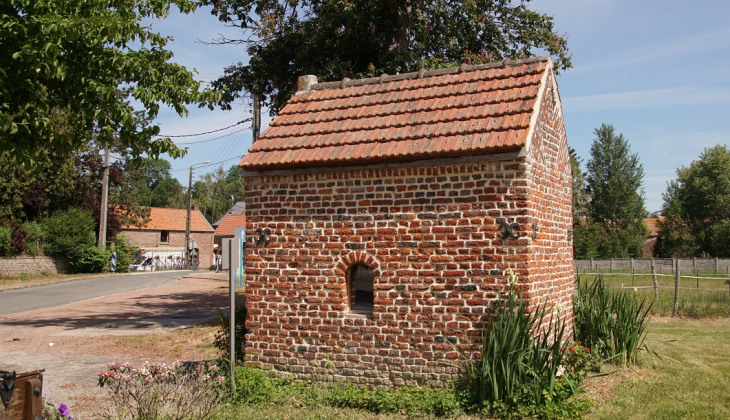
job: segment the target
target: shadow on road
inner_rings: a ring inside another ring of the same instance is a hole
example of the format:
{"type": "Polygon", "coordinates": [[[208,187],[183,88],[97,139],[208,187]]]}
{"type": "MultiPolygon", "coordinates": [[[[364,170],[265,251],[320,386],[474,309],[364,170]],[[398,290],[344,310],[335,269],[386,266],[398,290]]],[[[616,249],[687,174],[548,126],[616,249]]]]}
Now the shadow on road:
{"type": "MultiPolygon", "coordinates": [[[[35,311],[32,317],[29,312],[0,317],[0,325],[10,326],[39,327],[57,326],[69,330],[91,328],[125,329],[176,328],[199,324],[215,317],[219,308],[226,310],[228,306],[228,295],[224,292],[208,292],[173,293],[161,296],[156,294],[144,294],[119,302],[104,302],[102,298],[71,304],[78,306],[73,315],[59,317],[59,313],[68,314],[69,310],[59,310],[59,307],[35,311]],[[40,311],[42,316],[36,315],[40,311]]],[[[237,303],[242,303],[246,300],[243,295],[238,295],[237,303]]]]}

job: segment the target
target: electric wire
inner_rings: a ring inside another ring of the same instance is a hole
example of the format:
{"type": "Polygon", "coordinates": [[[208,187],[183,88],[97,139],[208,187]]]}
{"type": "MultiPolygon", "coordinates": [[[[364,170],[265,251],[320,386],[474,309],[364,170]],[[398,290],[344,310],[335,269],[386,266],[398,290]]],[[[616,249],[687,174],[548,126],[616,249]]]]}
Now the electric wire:
{"type": "Polygon", "coordinates": [[[251,122],[252,120],[251,118],[247,118],[229,126],[218,129],[205,132],[192,134],[174,135],[160,134],[156,137],[164,137],[175,138],[190,137],[199,136],[213,133],[223,131],[230,128],[243,124],[247,122],[251,122]]]}

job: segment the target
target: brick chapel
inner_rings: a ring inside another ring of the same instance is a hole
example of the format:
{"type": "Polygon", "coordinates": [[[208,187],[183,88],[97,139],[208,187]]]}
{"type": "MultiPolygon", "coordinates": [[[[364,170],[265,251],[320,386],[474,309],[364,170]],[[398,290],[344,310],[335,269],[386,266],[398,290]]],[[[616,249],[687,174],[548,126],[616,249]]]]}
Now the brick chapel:
{"type": "Polygon", "coordinates": [[[246,361],[283,376],[330,381],[346,380],[369,385],[441,384],[460,375],[459,370],[448,365],[459,357],[453,345],[466,347],[480,343],[482,317],[506,288],[509,271],[516,273],[518,293],[533,306],[547,302],[571,327],[573,282],[571,197],[572,175],[560,97],[550,56],[527,59],[337,82],[317,83],[314,76],[301,77],[297,91],[240,163],[246,187],[246,294],[248,311],[246,361]]]}

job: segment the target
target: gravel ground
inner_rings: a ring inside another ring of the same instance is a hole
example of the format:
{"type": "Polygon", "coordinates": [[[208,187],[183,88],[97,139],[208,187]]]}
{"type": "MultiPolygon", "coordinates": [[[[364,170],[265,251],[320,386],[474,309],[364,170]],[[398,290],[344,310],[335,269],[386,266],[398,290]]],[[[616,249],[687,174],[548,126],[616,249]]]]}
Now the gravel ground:
{"type": "Polygon", "coordinates": [[[217,308],[228,308],[228,292],[227,275],[195,273],[164,286],[131,291],[46,309],[0,316],[0,369],[20,371],[45,368],[43,394],[45,399],[53,404],[66,403],[78,419],[93,418],[104,398],[106,390],[96,387],[97,375],[106,368],[108,362],[129,362],[133,363],[202,360],[217,356],[217,352],[211,345],[216,328],[211,324],[198,326],[217,317],[217,308]]]}

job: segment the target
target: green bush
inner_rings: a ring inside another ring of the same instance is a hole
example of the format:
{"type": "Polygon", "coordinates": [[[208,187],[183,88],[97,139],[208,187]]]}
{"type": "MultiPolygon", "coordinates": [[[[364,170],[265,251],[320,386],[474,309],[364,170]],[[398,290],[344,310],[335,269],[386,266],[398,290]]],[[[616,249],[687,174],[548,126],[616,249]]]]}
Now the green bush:
{"type": "MultiPolygon", "coordinates": [[[[489,412],[493,415],[508,417],[518,416],[539,417],[579,417],[587,408],[587,402],[574,397],[582,391],[580,383],[585,376],[583,369],[569,368],[561,376],[558,371],[564,364],[565,349],[563,343],[565,338],[565,325],[563,321],[554,317],[546,305],[539,307],[531,315],[528,310],[528,303],[517,297],[513,287],[505,298],[497,299],[494,313],[486,318],[480,357],[476,360],[469,355],[464,355],[470,401],[476,409],[489,412]]],[[[515,279],[511,276],[512,285],[515,279]]]]}
{"type": "Polygon", "coordinates": [[[0,226],[0,257],[5,257],[14,255],[14,247],[12,244],[12,234],[14,229],[9,226],[0,226]]]}
{"type": "Polygon", "coordinates": [[[42,254],[42,249],[45,238],[45,233],[42,225],[36,222],[25,222],[23,225],[27,233],[25,240],[25,246],[23,250],[23,254],[30,256],[37,256],[42,254]]]}
{"type": "Polygon", "coordinates": [[[110,264],[111,256],[111,251],[107,250],[102,250],[94,246],[80,246],[73,251],[72,258],[69,258],[69,264],[75,273],[99,273],[110,264]]]}
{"type": "Polygon", "coordinates": [[[137,249],[129,244],[126,238],[122,235],[117,235],[115,239],[115,245],[110,249],[116,253],[116,273],[126,273],[129,269],[129,265],[133,263],[134,259],[134,255],[137,249]]]}
{"type": "Polygon", "coordinates": [[[641,298],[634,292],[620,290],[614,291],[604,285],[603,276],[597,276],[591,284],[578,280],[577,293],[574,297],[574,337],[576,341],[580,340],[583,344],[605,359],[617,364],[631,364],[636,362],[640,350],[648,350],[645,344],[646,330],[649,318],[648,314],[652,307],[652,303],[647,303],[645,298],[641,298]]]}
{"type": "Polygon", "coordinates": [[[93,246],[95,242],[95,222],[91,214],[87,211],[79,209],[71,208],[71,209],[58,213],[52,217],[48,218],[43,221],[43,229],[46,231],[47,243],[44,250],[47,255],[58,258],[67,258],[72,265],[73,263],[72,259],[76,257],[81,248],[87,248],[93,246]]]}

